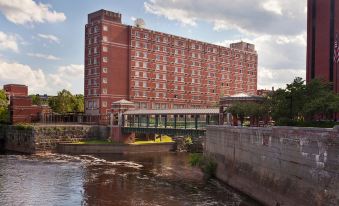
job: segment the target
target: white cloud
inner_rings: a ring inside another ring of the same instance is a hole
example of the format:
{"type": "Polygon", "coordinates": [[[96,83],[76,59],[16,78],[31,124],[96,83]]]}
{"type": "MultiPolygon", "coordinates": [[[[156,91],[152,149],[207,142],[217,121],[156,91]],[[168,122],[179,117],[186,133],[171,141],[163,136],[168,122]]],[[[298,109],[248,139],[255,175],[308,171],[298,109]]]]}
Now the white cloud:
{"type": "MultiPolygon", "coordinates": [[[[64,88],[72,91],[74,88],[75,84],[80,84],[82,88],[83,87],[84,71],[84,67],[83,65],[71,64],[72,65],[63,66],[59,67],[55,74],[49,74],[48,78],[49,78],[56,88],[59,88],[59,90],[64,89],[64,88]]],[[[83,93],[83,90],[79,91],[76,92],[78,93],[83,93]]]]}
{"type": "Polygon", "coordinates": [[[59,38],[53,35],[49,34],[43,34],[39,33],[38,35],[39,37],[47,40],[51,42],[60,43],[60,42],[59,38]]]}
{"type": "Polygon", "coordinates": [[[30,93],[39,93],[40,91],[44,91],[48,86],[44,73],[41,69],[32,69],[30,66],[17,63],[11,63],[0,60],[0,83],[3,84],[9,84],[11,83],[28,85],[30,93]]]}
{"type": "Polygon", "coordinates": [[[214,24],[215,30],[227,29],[231,28],[239,30],[241,32],[245,31],[252,34],[275,34],[294,35],[298,34],[304,30],[306,18],[304,10],[306,4],[306,0],[283,0],[236,0],[215,0],[211,1],[203,0],[148,0],[144,5],[145,10],[158,16],[162,16],[170,20],[173,20],[181,23],[184,25],[196,26],[198,21],[204,21],[214,24]]]}
{"type": "Polygon", "coordinates": [[[232,35],[237,31],[235,36],[230,40],[216,43],[227,47],[231,42],[243,41],[255,44],[258,55],[258,88],[285,87],[286,83],[291,83],[297,75],[305,79],[306,61],[306,12],[305,8],[307,4],[306,0],[237,0],[215,0],[211,1],[205,0],[148,0],[144,5],[145,10],[150,13],[175,21],[187,26],[197,26],[199,22],[206,22],[212,25],[214,31],[221,32],[225,30],[233,30],[232,35]],[[243,38],[239,40],[239,35],[243,38]]]}
{"type": "Polygon", "coordinates": [[[29,88],[29,93],[32,94],[38,93],[43,94],[56,95],[58,91],[61,91],[62,89],[66,89],[70,90],[73,94],[83,93],[83,65],[77,65],[73,64],[59,67],[55,73],[47,74],[42,69],[38,68],[33,68],[28,65],[18,63],[14,62],[8,62],[0,59],[0,85],[9,84],[14,83],[27,85],[29,88]]]}
{"type": "Polygon", "coordinates": [[[6,18],[8,20],[16,24],[37,23],[51,22],[52,23],[65,21],[66,17],[64,13],[51,10],[51,5],[41,3],[37,3],[32,0],[0,0],[0,11],[6,18]]]}
{"type": "MultiPolygon", "coordinates": [[[[253,39],[241,39],[243,41],[255,44],[256,48],[258,52],[258,88],[270,88],[271,86],[280,87],[285,87],[287,83],[291,83],[296,76],[301,77],[305,79],[306,75],[305,69],[306,55],[305,51],[306,41],[306,33],[300,35],[294,36],[284,36],[280,35],[276,36],[268,35],[259,36],[253,39]]],[[[221,42],[217,42],[216,44],[227,46],[231,43],[241,41],[240,38],[236,40],[228,40],[221,42]]]]}
{"type": "Polygon", "coordinates": [[[14,35],[10,35],[0,31],[0,50],[11,50],[15,52],[18,52],[19,50],[17,41],[17,37],[14,35]]]}
{"type": "Polygon", "coordinates": [[[47,54],[35,53],[29,53],[26,55],[33,57],[40,58],[48,60],[60,60],[60,58],[52,55],[47,54]]]}

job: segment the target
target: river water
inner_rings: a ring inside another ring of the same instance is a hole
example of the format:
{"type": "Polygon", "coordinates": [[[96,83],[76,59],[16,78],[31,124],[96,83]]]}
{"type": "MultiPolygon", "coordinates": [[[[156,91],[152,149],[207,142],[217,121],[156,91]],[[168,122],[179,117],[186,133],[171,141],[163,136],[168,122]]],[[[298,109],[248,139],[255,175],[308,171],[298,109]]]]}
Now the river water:
{"type": "Polygon", "coordinates": [[[14,205],[27,206],[33,205],[42,206],[94,205],[103,206],[107,205],[122,206],[151,206],[155,205],[182,206],[188,206],[199,205],[203,206],[222,205],[236,206],[260,205],[247,197],[238,193],[224,184],[216,180],[205,181],[199,169],[188,166],[188,155],[183,153],[171,153],[169,154],[116,155],[94,156],[89,155],[73,156],[56,154],[34,155],[16,155],[10,154],[0,155],[0,206],[14,205]]]}

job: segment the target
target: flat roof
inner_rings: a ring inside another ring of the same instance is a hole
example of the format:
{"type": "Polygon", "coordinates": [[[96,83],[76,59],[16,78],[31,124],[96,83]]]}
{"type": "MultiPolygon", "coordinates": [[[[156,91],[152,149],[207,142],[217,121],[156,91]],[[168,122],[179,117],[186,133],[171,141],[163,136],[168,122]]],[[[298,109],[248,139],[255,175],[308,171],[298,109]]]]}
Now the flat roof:
{"type": "Polygon", "coordinates": [[[208,108],[204,109],[173,109],[155,110],[129,110],[123,113],[126,115],[167,115],[165,114],[174,115],[195,114],[201,114],[199,115],[210,114],[219,114],[219,108],[208,108]]]}

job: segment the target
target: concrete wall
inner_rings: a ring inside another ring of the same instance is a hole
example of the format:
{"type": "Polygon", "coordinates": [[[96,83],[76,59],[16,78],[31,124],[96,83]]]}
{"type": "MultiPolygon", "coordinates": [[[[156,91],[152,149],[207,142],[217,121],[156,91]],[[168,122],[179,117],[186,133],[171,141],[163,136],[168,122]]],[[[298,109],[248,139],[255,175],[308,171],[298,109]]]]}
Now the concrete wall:
{"type": "Polygon", "coordinates": [[[47,151],[55,151],[58,143],[67,142],[75,142],[80,140],[92,138],[99,139],[109,139],[110,131],[109,127],[103,126],[77,125],[35,125],[24,128],[16,126],[8,126],[6,133],[5,143],[5,149],[11,151],[21,152],[26,153],[33,153],[47,151]]]}
{"type": "Polygon", "coordinates": [[[156,144],[145,144],[139,145],[117,144],[106,144],[108,145],[100,144],[59,144],[58,147],[57,152],[67,154],[74,154],[78,155],[83,154],[127,154],[134,153],[163,152],[168,152],[172,150],[173,148],[174,143],[158,143],[156,144]]]}
{"type": "Polygon", "coordinates": [[[209,126],[207,130],[205,152],[214,158],[218,164],[216,176],[230,185],[257,199],[267,205],[339,205],[339,127],[332,129],[308,128],[281,127],[267,128],[246,128],[223,126],[209,126]]]}

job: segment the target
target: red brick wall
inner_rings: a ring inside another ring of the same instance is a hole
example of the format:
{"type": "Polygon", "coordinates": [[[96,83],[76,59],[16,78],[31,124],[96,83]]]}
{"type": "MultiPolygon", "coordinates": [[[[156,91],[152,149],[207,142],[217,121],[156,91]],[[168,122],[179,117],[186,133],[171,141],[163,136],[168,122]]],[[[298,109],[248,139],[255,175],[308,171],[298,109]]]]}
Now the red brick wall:
{"type": "Polygon", "coordinates": [[[6,85],[4,85],[4,89],[8,95],[13,96],[27,96],[28,94],[28,87],[24,85],[10,84],[6,85]]]}
{"type": "MultiPolygon", "coordinates": [[[[112,102],[122,99],[126,99],[140,105],[144,104],[148,108],[153,108],[166,106],[166,108],[183,107],[207,107],[217,104],[221,96],[245,92],[254,95],[257,90],[257,54],[253,46],[242,42],[233,45],[234,48],[228,48],[155,31],[119,24],[119,19],[107,20],[106,11],[102,10],[89,15],[89,20],[86,26],[85,59],[85,108],[87,114],[104,114],[109,111],[112,102]],[[147,53],[147,57],[137,56],[137,52],[147,53]],[[103,62],[103,57],[107,57],[108,62],[103,62]],[[92,53],[96,47],[99,53],[92,53]],[[103,72],[103,68],[107,68],[107,73],[103,72]],[[108,51],[102,51],[105,46],[108,51]],[[145,69],[143,63],[148,63],[145,69]],[[157,71],[157,65],[162,67],[157,71]],[[167,42],[162,41],[167,37],[167,42]],[[162,59],[157,59],[158,54],[162,59]],[[162,70],[165,65],[167,70],[162,70]],[[196,44],[201,48],[195,48],[196,44]],[[146,33],[148,38],[143,37],[146,33]],[[159,45],[160,51],[156,50],[159,45]],[[180,68],[178,72],[175,67],[180,68]],[[166,56],[166,61],[162,58],[166,56]],[[93,64],[94,60],[98,64],[93,64]],[[136,45],[137,41],[140,46],[136,45]]],[[[111,16],[121,17],[122,15],[110,12],[111,16]]]]}
{"type": "MultiPolygon", "coordinates": [[[[330,22],[331,0],[318,0],[313,4],[314,0],[308,0],[307,32],[307,60],[306,65],[307,69],[306,76],[307,81],[310,81],[312,78],[311,70],[312,66],[312,61],[314,61],[314,78],[321,78],[330,81],[330,65],[333,63],[330,61],[331,53],[330,55],[331,49],[335,42],[330,42],[330,22]],[[313,23],[313,15],[315,15],[316,20],[313,23]],[[313,35],[313,27],[315,27],[315,35],[313,35]],[[314,48],[314,56],[311,54],[314,48]],[[313,8],[314,4],[316,8],[313,8]],[[315,13],[313,13],[314,9],[315,9],[315,13]],[[313,45],[313,41],[316,43],[313,45]]],[[[335,1],[334,28],[334,41],[336,34],[339,34],[339,26],[337,23],[339,19],[339,2],[335,1]]],[[[333,66],[333,76],[334,86],[336,85],[336,81],[338,81],[339,76],[336,74],[337,66],[335,63],[333,66]]],[[[339,91],[339,86],[337,83],[337,91],[339,91]]]]}

